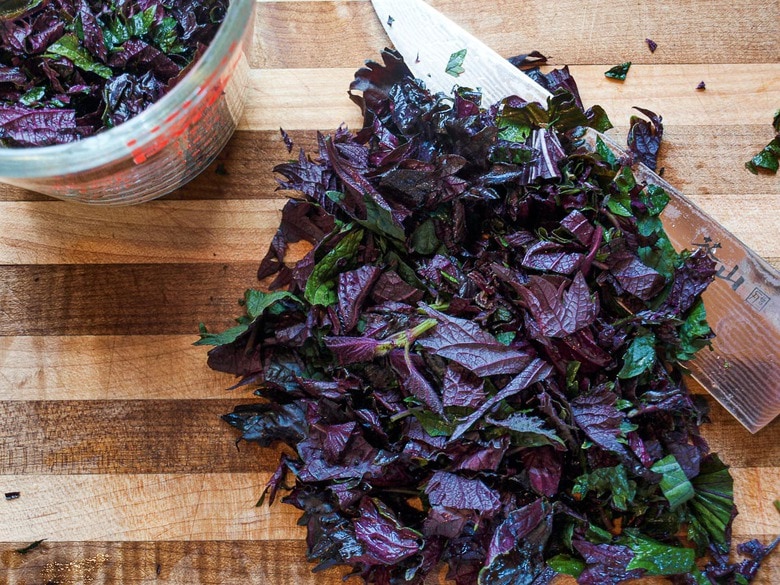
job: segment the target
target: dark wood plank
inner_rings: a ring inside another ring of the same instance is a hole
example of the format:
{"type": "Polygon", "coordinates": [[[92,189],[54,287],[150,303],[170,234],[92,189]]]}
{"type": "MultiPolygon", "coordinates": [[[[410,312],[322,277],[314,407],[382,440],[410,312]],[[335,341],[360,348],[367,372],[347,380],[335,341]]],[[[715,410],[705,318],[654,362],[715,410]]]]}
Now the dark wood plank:
{"type": "Polygon", "coordinates": [[[198,322],[203,322],[211,329],[224,329],[234,324],[233,318],[243,313],[237,303],[246,289],[256,285],[257,264],[237,264],[41,265],[0,266],[0,335],[75,335],[192,334],[196,338],[198,322]]]}
{"type": "MultiPolygon", "coordinates": [[[[88,584],[95,583],[121,583],[125,585],[150,585],[154,583],[185,585],[339,585],[349,571],[340,566],[313,574],[314,563],[305,563],[306,546],[302,540],[278,540],[274,541],[181,541],[155,542],[45,542],[24,556],[13,551],[30,543],[12,542],[0,543],[0,568],[5,575],[0,574],[0,585],[28,583],[88,584]]],[[[768,558],[753,585],[776,585],[780,567],[776,555],[768,558]]],[[[630,582],[636,585],[668,585],[668,580],[660,578],[646,578],[630,582]]],[[[426,585],[449,583],[439,574],[428,580],[426,585]]],[[[772,535],[739,535],[740,538],[756,538],[768,543],[772,535]]],[[[573,585],[573,579],[557,579],[555,585],[573,585]]]]}
{"type": "Polygon", "coordinates": [[[305,543],[301,540],[282,540],[278,541],[178,541],[154,542],[44,542],[36,549],[23,556],[13,551],[30,543],[0,543],[0,584],[64,584],[120,583],[127,585],[144,585],[155,583],[190,585],[223,585],[260,583],[270,585],[338,585],[346,573],[345,569],[335,569],[315,574],[310,571],[314,566],[305,562],[305,543]]]}
{"type": "MultiPolygon", "coordinates": [[[[236,391],[235,398],[220,400],[174,400],[10,401],[0,402],[0,474],[23,473],[49,474],[124,473],[171,473],[272,472],[276,468],[281,449],[260,449],[256,444],[234,443],[239,434],[220,419],[221,415],[231,411],[236,404],[256,402],[246,391],[236,391]]],[[[702,428],[712,450],[733,468],[772,467],[780,458],[780,446],[776,440],[780,419],[754,437],[709,396],[712,423],[702,428]]],[[[171,383],[175,383],[176,374],[172,372],[171,383]]]]}
{"type": "MultiPolygon", "coordinates": [[[[257,402],[242,392],[233,399],[215,400],[122,400],[68,401],[0,401],[0,474],[34,473],[39,474],[178,473],[217,473],[272,472],[278,464],[280,449],[260,449],[257,445],[244,442],[235,444],[240,434],[219,418],[239,404],[257,402]]],[[[171,383],[175,384],[175,372],[171,372],[171,383]]]]}
{"type": "MultiPolygon", "coordinates": [[[[772,0],[761,0],[749,3],[735,3],[725,0],[660,1],[651,3],[563,0],[545,5],[544,11],[532,2],[521,3],[497,0],[486,15],[468,0],[434,0],[433,5],[490,46],[507,56],[538,50],[559,64],[614,64],[630,60],[635,63],[729,63],[774,62],[780,59],[780,5],[772,0]],[[651,54],[645,42],[648,37],[659,43],[656,52],[651,54]]],[[[389,42],[368,1],[326,2],[281,2],[258,3],[256,51],[251,57],[252,66],[258,68],[304,68],[357,67],[356,55],[374,59],[389,42]],[[317,39],[317,42],[301,42],[302,39],[317,39]]]]}

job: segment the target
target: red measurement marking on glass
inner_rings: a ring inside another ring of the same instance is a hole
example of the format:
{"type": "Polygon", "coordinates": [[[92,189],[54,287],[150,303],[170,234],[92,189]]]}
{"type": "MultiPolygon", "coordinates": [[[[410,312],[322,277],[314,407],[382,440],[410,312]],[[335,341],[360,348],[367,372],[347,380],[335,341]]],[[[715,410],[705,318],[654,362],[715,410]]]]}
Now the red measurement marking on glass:
{"type": "MultiPolygon", "coordinates": [[[[167,118],[165,123],[169,125],[163,133],[146,145],[136,148],[131,151],[134,163],[140,164],[147,160],[183,135],[190,127],[203,118],[205,111],[223,96],[228,80],[237,66],[241,55],[232,51],[235,46],[235,42],[231,47],[230,54],[233,58],[228,67],[212,73],[197,90],[196,94],[200,95],[208,89],[208,93],[193,105],[191,100],[184,101],[180,110],[167,118]]],[[[226,65],[229,61],[227,54],[221,61],[220,65],[226,65]]],[[[149,131],[154,134],[161,128],[157,126],[149,131]]],[[[209,120],[210,123],[216,124],[219,120],[209,120]]],[[[133,140],[134,144],[126,143],[131,148],[136,144],[133,140]]]]}

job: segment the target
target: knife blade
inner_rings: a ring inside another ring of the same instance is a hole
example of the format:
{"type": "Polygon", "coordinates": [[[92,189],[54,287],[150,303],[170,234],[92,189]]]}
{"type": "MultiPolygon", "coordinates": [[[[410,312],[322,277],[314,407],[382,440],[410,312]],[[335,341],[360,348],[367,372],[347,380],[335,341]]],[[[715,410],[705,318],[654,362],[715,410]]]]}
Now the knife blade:
{"type": "MultiPolygon", "coordinates": [[[[752,433],[757,432],[780,414],[780,273],[671,185],[643,164],[637,163],[632,169],[638,182],[661,186],[670,196],[670,201],[662,215],[662,223],[676,250],[702,248],[717,262],[717,275],[703,296],[709,322],[716,335],[710,351],[704,349],[688,364],[690,375],[752,433]]],[[[455,85],[481,89],[484,104],[493,104],[512,94],[545,105],[551,94],[485,44],[421,0],[372,0],[375,11],[388,36],[414,75],[424,81],[430,91],[450,93],[455,85]],[[466,49],[462,64],[463,72],[456,78],[446,71],[451,55],[466,49]]],[[[626,156],[625,151],[610,137],[590,129],[584,139],[593,151],[599,138],[618,156],[626,156]]]]}

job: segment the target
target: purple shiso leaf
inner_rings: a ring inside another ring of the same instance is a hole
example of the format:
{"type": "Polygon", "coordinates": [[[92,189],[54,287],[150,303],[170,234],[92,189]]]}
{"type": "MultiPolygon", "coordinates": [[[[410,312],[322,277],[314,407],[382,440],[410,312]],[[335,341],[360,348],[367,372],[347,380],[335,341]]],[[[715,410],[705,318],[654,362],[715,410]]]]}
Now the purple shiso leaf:
{"type": "Polygon", "coordinates": [[[645,571],[639,569],[627,570],[628,565],[634,557],[634,553],[627,547],[622,545],[602,544],[597,544],[582,540],[575,540],[571,543],[585,561],[587,565],[577,581],[579,585],[617,585],[624,581],[640,578],[645,571]]]}
{"type": "MultiPolygon", "coordinates": [[[[318,134],[319,151],[278,167],[281,188],[296,191],[259,273],[303,302],[276,305],[250,322],[239,319],[239,332],[210,352],[210,364],[243,377],[265,401],[295,408],[238,410],[234,422],[257,442],[276,437],[288,444],[290,455],[274,476],[274,489],[290,489],[283,501],[300,508],[310,557],[321,569],[344,564],[370,585],[423,584],[442,562],[456,585],[550,584],[557,569],[580,573],[579,583],[612,584],[641,575],[648,555],[624,546],[630,537],[678,551],[685,525],[701,554],[713,540],[724,541],[733,511],[726,468],[707,468],[708,446],[698,431],[705,412],[676,381],[680,369],[666,358],[692,354],[708,336],[699,295],[713,276],[713,262],[665,248],[658,215],[666,196],[631,181],[625,162],[586,152],[576,146],[582,123],[605,127],[604,111],[573,112],[575,98],[561,92],[546,110],[513,98],[481,110],[479,92],[459,87],[452,96],[428,94],[420,81],[411,80],[398,54],[384,53],[385,66],[370,64],[356,75],[353,98],[363,107],[365,127],[355,134],[340,126],[330,139],[318,134]],[[700,498],[672,513],[651,466],[673,454],[700,498]],[[285,258],[289,244],[303,240],[313,246],[298,262],[285,258]],[[342,235],[359,229],[361,245],[345,250],[342,235]],[[310,281],[323,288],[322,294],[305,296],[310,281]],[[722,494],[714,506],[706,494],[722,494]]],[[[729,566],[723,543],[708,574],[753,575],[753,565],[729,566]]],[[[574,83],[565,70],[544,81],[563,92],[574,83]]]]}
{"type": "Polygon", "coordinates": [[[658,46],[656,42],[650,38],[646,38],[645,41],[651,53],[655,52],[658,46]]]}
{"type": "Polygon", "coordinates": [[[502,344],[476,324],[470,321],[445,314],[423,305],[424,312],[440,322],[433,332],[419,341],[420,346],[436,355],[452,360],[479,376],[516,373],[522,371],[529,362],[530,357],[527,353],[502,344]]]}
{"type": "Polygon", "coordinates": [[[326,347],[334,353],[340,365],[347,365],[362,362],[370,361],[377,357],[378,350],[382,343],[380,340],[368,337],[325,337],[323,340],[326,347]]]}
{"type": "Polygon", "coordinates": [[[412,361],[412,357],[419,358],[419,356],[412,356],[408,351],[396,350],[389,354],[390,362],[392,366],[398,373],[401,386],[411,395],[418,399],[434,412],[441,415],[444,412],[441,398],[431,385],[429,381],[421,374],[414,362],[419,360],[412,361]]]}
{"type": "Polygon", "coordinates": [[[572,210],[568,215],[561,220],[561,226],[565,228],[576,237],[580,244],[587,246],[591,243],[591,239],[595,230],[591,222],[578,210],[572,210]]]}
{"type": "Polygon", "coordinates": [[[41,146],[75,141],[80,136],[76,125],[75,110],[69,109],[50,109],[30,108],[14,105],[0,105],[0,142],[10,141],[21,146],[41,146]]]}
{"type": "Polygon", "coordinates": [[[629,149],[636,157],[641,162],[648,166],[651,170],[655,170],[657,166],[657,158],[663,134],[663,128],[662,117],[649,110],[637,107],[633,108],[639,111],[650,119],[647,121],[635,116],[631,117],[627,140],[627,145],[629,149]]]}
{"type": "Polygon", "coordinates": [[[355,270],[340,273],[338,277],[337,289],[338,301],[337,310],[340,318],[344,333],[350,332],[355,326],[362,311],[363,305],[370,292],[372,287],[381,274],[381,270],[374,266],[363,266],[355,270]]]}
{"type": "Polygon", "coordinates": [[[625,419],[625,415],[614,407],[618,396],[605,385],[602,385],[593,390],[590,394],[579,396],[570,402],[574,421],[581,430],[595,443],[606,450],[621,453],[625,452],[625,446],[616,439],[622,434],[621,425],[625,419]]]}
{"type": "Polygon", "coordinates": [[[527,248],[525,256],[521,264],[526,268],[542,271],[549,271],[565,275],[571,274],[583,260],[584,256],[581,252],[571,251],[564,246],[555,242],[540,240],[527,248]]]}
{"type": "Polygon", "coordinates": [[[558,287],[546,276],[531,276],[527,285],[517,288],[540,334],[546,337],[565,337],[589,325],[594,321],[598,307],[581,272],[577,272],[570,284],[564,280],[558,287]]]}
{"type": "Polygon", "coordinates": [[[372,300],[377,303],[389,301],[403,302],[409,304],[415,304],[423,298],[425,292],[410,285],[405,281],[394,271],[386,271],[381,274],[371,290],[370,295],[372,300]]]}
{"type": "Polygon", "coordinates": [[[453,470],[468,470],[478,472],[497,472],[509,446],[509,438],[504,434],[503,436],[493,439],[484,445],[484,447],[472,452],[466,454],[454,465],[453,470]]]}
{"type": "Polygon", "coordinates": [[[25,87],[28,83],[27,76],[17,67],[7,66],[0,64],[0,83],[7,83],[12,84],[17,87],[25,87]]]}
{"type": "Polygon", "coordinates": [[[665,284],[665,278],[654,269],[646,265],[628,249],[624,242],[613,242],[605,246],[611,253],[608,262],[610,272],[615,278],[624,291],[644,301],[648,301],[658,294],[665,284]]]}
{"type": "Polygon", "coordinates": [[[683,314],[690,309],[702,293],[712,281],[716,272],[716,265],[714,260],[706,254],[703,250],[699,249],[685,259],[681,266],[675,269],[672,288],[662,306],[661,310],[678,316],[683,314]]]}
{"type": "Polygon", "coordinates": [[[442,390],[443,394],[442,398],[444,407],[456,406],[454,407],[461,407],[476,408],[485,398],[484,386],[484,380],[472,373],[464,367],[456,363],[450,363],[445,371],[442,383],[442,390]]]}
{"type": "Polygon", "coordinates": [[[354,522],[355,536],[365,547],[365,555],[375,563],[391,565],[418,553],[421,547],[420,543],[422,535],[418,532],[407,527],[402,526],[391,509],[378,500],[365,497],[361,500],[359,508],[360,515],[354,522]]]}
{"type": "Polygon", "coordinates": [[[101,61],[105,63],[107,58],[107,49],[104,38],[103,32],[94,13],[93,13],[87,0],[79,0],[77,16],[80,22],[83,33],[83,41],[84,47],[101,61]]]}
{"type": "Polygon", "coordinates": [[[155,47],[139,39],[130,39],[123,44],[121,50],[111,55],[107,62],[110,67],[123,69],[130,67],[154,70],[161,80],[168,80],[179,73],[180,68],[177,64],[155,47]]]}
{"type": "Polygon", "coordinates": [[[514,548],[528,536],[550,512],[549,505],[541,498],[519,509],[512,511],[494,532],[488,550],[485,565],[490,565],[497,556],[505,554],[514,548]]]}
{"type": "Polygon", "coordinates": [[[434,509],[439,508],[448,508],[462,510],[472,510],[480,512],[486,515],[494,515],[500,508],[500,498],[497,492],[489,488],[481,481],[477,479],[470,479],[456,474],[443,471],[437,471],[432,475],[425,488],[425,492],[431,505],[434,509]]]}
{"type": "Polygon", "coordinates": [[[501,401],[513,396],[535,383],[543,380],[552,374],[553,368],[550,364],[539,358],[534,358],[526,368],[497,393],[485,401],[473,412],[461,421],[449,439],[454,442],[501,401]]]}
{"type": "Polygon", "coordinates": [[[552,446],[542,446],[525,450],[522,454],[523,464],[527,472],[531,487],[538,494],[552,498],[558,493],[559,486],[562,475],[561,459],[552,446]]]}

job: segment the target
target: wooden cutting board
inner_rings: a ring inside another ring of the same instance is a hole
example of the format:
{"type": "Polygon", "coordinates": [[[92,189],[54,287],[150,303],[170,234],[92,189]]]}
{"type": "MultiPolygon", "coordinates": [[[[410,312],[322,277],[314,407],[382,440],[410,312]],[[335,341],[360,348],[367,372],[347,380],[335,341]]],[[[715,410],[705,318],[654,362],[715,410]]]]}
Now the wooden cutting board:
{"type": "MultiPolygon", "coordinates": [[[[311,574],[296,510],[285,506],[254,507],[279,454],[243,444],[236,449],[234,433],[218,416],[253,398],[245,392],[225,390],[233,381],[206,368],[204,348],[193,347],[199,321],[211,330],[230,327],[244,289],[255,284],[255,270],[278,224],[283,202],[270,169],[288,157],[277,128],[285,127],[299,147],[312,148],[316,130],[333,131],[341,122],[359,128],[359,112],[346,95],[354,71],[387,43],[368,1],[259,1],[249,104],[241,127],[217,162],[192,184],[165,198],[136,207],[111,209],[78,206],[0,185],[0,492],[20,492],[18,499],[0,499],[0,585],[127,583],[337,585],[345,571],[311,574]],[[12,551],[40,538],[47,541],[25,556],[12,551]]],[[[780,176],[752,176],[742,165],[772,138],[771,116],[780,105],[780,3],[776,0],[558,1],[554,2],[435,0],[433,4],[507,56],[539,50],[557,64],[570,64],[587,104],[602,103],[623,137],[634,104],[661,113],[667,123],[661,165],[671,181],[775,266],[780,266],[780,176]],[[604,79],[605,69],[629,59],[634,63],[624,84],[604,79]],[[654,54],[644,42],[649,36],[659,44],[654,54]]],[[[740,514],[733,525],[737,541],[756,537],[766,542],[780,532],[780,515],[772,504],[780,495],[780,420],[753,437],[715,403],[705,437],[732,469],[740,514]]],[[[780,584],[780,551],[769,560],[758,583],[780,584]]]]}

